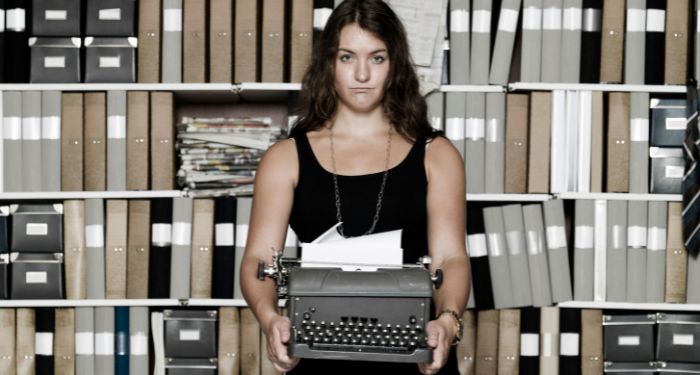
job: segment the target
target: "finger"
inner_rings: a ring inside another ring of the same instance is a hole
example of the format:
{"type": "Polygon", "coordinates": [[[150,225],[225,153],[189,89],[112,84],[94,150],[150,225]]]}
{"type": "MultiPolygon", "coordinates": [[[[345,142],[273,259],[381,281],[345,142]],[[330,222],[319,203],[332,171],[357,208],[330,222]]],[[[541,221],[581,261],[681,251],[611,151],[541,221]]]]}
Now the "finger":
{"type": "Polygon", "coordinates": [[[284,325],[279,325],[281,326],[277,326],[273,329],[274,343],[275,348],[274,349],[278,360],[285,363],[289,363],[290,359],[287,353],[287,347],[283,343],[281,339],[285,332],[284,325]]]}
{"type": "Polygon", "coordinates": [[[432,348],[436,348],[438,345],[439,335],[439,331],[435,325],[433,324],[429,324],[426,328],[426,332],[428,340],[427,341],[427,345],[432,348]]]}

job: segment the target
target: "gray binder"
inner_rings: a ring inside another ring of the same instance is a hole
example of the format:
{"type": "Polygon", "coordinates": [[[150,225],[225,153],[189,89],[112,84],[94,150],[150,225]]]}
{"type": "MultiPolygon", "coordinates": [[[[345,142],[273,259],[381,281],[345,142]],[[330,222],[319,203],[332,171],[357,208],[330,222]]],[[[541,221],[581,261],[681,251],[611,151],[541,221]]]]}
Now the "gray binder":
{"type": "Polygon", "coordinates": [[[491,22],[492,0],[474,0],[472,4],[471,40],[470,63],[470,83],[476,85],[488,84],[491,50],[491,22]]]}
{"type": "Polygon", "coordinates": [[[87,299],[104,299],[106,287],[105,282],[105,270],[104,223],[104,204],[103,199],[86,199],[85,204],[85,220],[87,271],[87,299]]]}
{"type": "Polygon", "coordinates": [[[426,95],[426,99],[427,107],[428,117],[433,128],[437,130],[444,130],[444,126],[443,122],[444,116],[444,108],[445,94],[439,91],[435,91],[426,95]]]}
{"type": "Polygon", "coordinates": [[[449,53],[450,64],[449,79],[451,84],[455,85],[468,84],[469,82],[470,36],[469,32],[470,0],[452,0],[450,3],[450,55],[449,53]]]}
{"type": "Polygon", "coordinates": [[[108,91],[107,96],[107,190],[118,191],[126,190],[126,114],[127,108],[126,95],[126,91],[108,91]]]}
{"type": "Polygon", "coordinates": [[[95,374],[94,343],[95,338],[94,333],[94,309],[91,307],[75,307],[75,353],[76,354],[75,363],[76,375],[91,375],[95,374]]]}
{"type": "Polygon", "coordinates": [[[628,230],[627,243],[628,247],[627,258],[626,302],[644,302],[646,298],[645,288],[646,286],[646,264],[647,252],[646,248],[647,242],[647,201],[630,201],[628,204],[628,230]]]}
{"type": "Polygon", "coordinates": [[[629,193],[635,193],[644,194],[648,193],[649,181],[649,158],[648,154],[649,144],[649,92],[634,92],[630,94],[630,145],[629,168],[629,193]]]}
{"type": "Polygon", "coordinates": [[[129,307],[129,323],[130,337],[129,348],[130,352],[129,363],[129,374],[147,374],[149,370],[149,318],[148,307],[129,307]]]}
{"type": "Polygon", "coordinates": [[[700,255],[696,256],[689,255],[688,254],[687,275],[687,288],[686,303],[691,304],[700,304],[700,255]]]}
{"type": "Polygon", "coordinates": [[[507,205],[502,207],[505,233],[508,251],[508,259],[513,295],[513,306],[518,307],[528,306],[532,305],[532,293],[530,285],[530,272],[528,262],[527,250],[522,207],[519,203],[512,205],[507,205]]]}
{"type": "Polygon", "coordinates": [[[41,92],[37,91],[24,91],[22,94],[22,158],[22,191],[35,192],[41,190],[41,92]]]}
{"type": "Polygon", "coordinates": [[[625,42],[624,70],[625,74],[624,81],[627,84],[644,84],[645,78],[645,42],[646,20],[646,0],[626,0],[626,29],[624,38],[625,42]]]}
{"type": "Polygon", "coordinates": [[[60,191],[61,169],[61,148],[60,144],[61,124],[61,91],[43,91],[41,99],[41,175],[41,191],[60,191]]]}
{"type": "Polygon", "coordinates": [[[465,144],[465,170],[467,177],[467,193],[485,193],[485,188],[484,164],[485,156],[485,142],[484,138],[485,134],[486,104],[486,93],[468,92],[466,96],[465,144]]]}
{"type": "Polygon", "coordinates": [[[578,83],[580,79],[581,43],[582,21],[582,0],[564,0],[563,3],[561,60],[561,82],[572,83],[578,83]]]}
{"type": "Polygon", "coordinates": [[[667,211],[668,203],[663,201],[649,201],[648,207],[647,252],[646,285],[646,302],[655,303],[664,303],[666,260],[666,251],[667,211]]]}
{"type": "Polygon", "coordinates": [[[627,201],[619,200],[609,200],[607,206],[607,246],[606,269],[606,300],[612,302],[625,302],[627,275],[626,277],[627,261],[627,201]]]}
{"type": "Polygon", "coordinates": [[[106,375],[114,375],[115,371],[115,355],[114,351],[115,343],[115,318],[114,307],[95,307],[95,319],[94,323],[95,341],[95,374],[106,375]]]}
{"type": "Polygon", "coordinates": [[[574,250],[574,299],[577,301],[593,301],[594,279],[594,245],[595,236],[594,223],[594,210],[595,201],[591,200],[575,200],[575,230],[574,239],[575,243],[574,250]]]}
{"type": "Polygon", "coordinates": [[[503,85],[507,84],[513,56],[513,48],[515,40],[521,2],[520,0],[503,0],[500,11],[496,36],[492,59],[489,79],[489,83],[503,85]]]}
{"type": "Polygon", "coordinates": [[[484,193],[504,193],[505,151],[505,119],[506,107],[505,103],[506,99],[505,93],[486,93],[486,126],[484,169],[489,172],[484,174],[484,193]]]}
{"type": "Polygon", "coordinates": [[[561,62],[562,20],[562,0],[543,0],[542,31],[541,82],[550,83],[555,82],[559,82],[561,74],[561,62]]]}
{"type": "Polygon", "coordinates": [[[521,65],[521,80],[524,82],[540,82],[541,51],[542,45],[542,12],[543,0],[523,0],[522,34],[521,65]]]}
{"type": "Polygon", "coordinates": [[[235,243],[235,256],[234,299],[242,299],[243,295],[240,286],[240,271],[241,263],[246,244],[252,206],[252,198],[246,197],[239,197],[237,200],[235,243]]]}
{"type": "Polygon", "coordinates": [[[572,292],[567,241],[565,229],[565,223],[563,201],[558,199],[543,202],[544,215],[544,219],[546,227],[546,233],[549,265],[552,291],[553,302],[571,301],[572,297],[572,292]]]}
{"type": "Polygon", "coordinates": [[[467,93],[458,92],[449,92],[445,94],[445,134],[462,156],[464,159],[465,153],[465,130],[467,93]]]}
{"type": "Polygon", "coordinates": [[[489,207],[483,209],[484,221],[489,257],[489,265],[495,308],[505,308],[514,306],[513,293],[507,248],[504,230],[504,221],[502,211],[500,207],[489,207]]]}
{"type": "Polygon", "coordinates": [[[163,0],[163,17],[162,52],[161,56],[163,62],[161,66],[162,71],[161,82],[166,83],[182,83],[182,54],[183,6],[183,0],[163,0]]]}
{"type": "Polygon", "coordinates": [[[175,197],[173,201],[172,249],[171,264],[170,293],[170,298],[183,299],[190,298],[191,245],[193,202],[192,198],[175,197]]]}
{"type": "Polygon", "coordinates": [[[602,302],[606,301],[606,274],[607,252],[608,244],[607,240],[608,230],[607,221],[608,201],[603,199],[594,201],[594,230],[595,234],[594,247],[593,289],[593,300],[597,302],[602,302]]]}
{"type": "Polygon", "coordinates": [[[22,96],[21,92],[3,92],[3,183],[5,192],[15,192],[22,191],[22,140],[21,136],[22,130],[22,96]]]}
{"type": "Polygon", "coordinates": [[[544,224],[542,213],[542,208],[540,204],[523,205],[524,230],[526,234],[528,259],[530,275],[530,283],[532,294],[532,303],[534,307],[550,306],[552,303],[552,295],[545,241],[544,224]]]}

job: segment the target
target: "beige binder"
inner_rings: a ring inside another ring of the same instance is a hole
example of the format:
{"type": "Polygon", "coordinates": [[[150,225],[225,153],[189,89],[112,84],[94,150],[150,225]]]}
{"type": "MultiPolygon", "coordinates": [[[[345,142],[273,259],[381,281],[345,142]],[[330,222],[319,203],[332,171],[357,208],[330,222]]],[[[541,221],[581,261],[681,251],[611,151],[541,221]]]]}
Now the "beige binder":
{"type": "Polygon", "coordinates": [[[218,358],[218,375],[237,375],[240,373],[241,341],[241,329],[239,308],[235,307],[219,307],[219,335],[218,358]]]}
{"type": "Polygon", "coordinates": [[[690,18],[688,13],[690,9],[688,0],[675,0],[666,2],[665,58],[664,73],[664,83],[668,85],[686,85],[688,77],[688,39],[690,32],[689,22],[690,18]]]}
{"type": "Polygon", "coordinates": [[[0,374],[15,374],[15,360],[16,356],[15,352],[16,330],[16,317],[15,309],[11,308],[2,308],[0,311],[0,374]]]}
{"type": "Polygon", "coordinates": [[[622,78],[623,57],[625,22],[625,0],[609,0],[603,2],[601,44],[600,81],[606,83],[622,83],[622,78]]]}
{"type": "Polygon", "coordinates": [[[87,256],[85,242],[85,221],[84,200],[66,200],[63,204],[64,213],[63,217],[64,223],[63,223],[65,281],[66,299],[83,299],[87,298],[87,256]]]}
{"type": "Polygon", "coordinates": [[[213,249],[214,213],[214,199],[195,199],[193,203],[193,216],[191,258],[191,279],[190,281],[192,298],[211,298],[212,269],[213,249]]]}
{"type": "Polygon", "coordinates": [[[232,74],[233,66],[233,28],[233,2],[229,0],[210,0],[209,27],[209,82],[214,83],[231,83],[233,78],[232,74]]]}
{"type": "Polygon", "coordinates": [[[559,321],[559,307],[542,307],[540,315],[540,375],[555,375],[559,374],[559,338],[560,334],[559,321]]]}
{"type": "Polygon", "coordinates": [[[591,192],[603,192],[604,150],[604,116],[603,93],[595,90],[592,94],[592,116],[591,120],[592,124],[591,137],[591,174],[590,179],[591,185],[591,192]]]}
{"type": "Polygon", "coordinates": [[[510,374],[517,375],[519,370],[520,344],[520,310],[516,309],[503,309],[499,311],[498,352],[498,375],[506,375],[510,374]]]}
{"type": "Polygon", "coordinates": [[[528,104],[529,98],[527,94],[508,94],[506,98],[507,102],[505,145],[505,193],[527,193],[527,188],[528,122],[528,104]]]}
{"type": "Polygon", "coordinates": [[[127,252],[127,210],[128,204],[126,200],[107,200],[106,207],[106,225],[105,248],[105,260],[106,298],[111,299],[126,299],[127,252]]]}
{"type": "Polygon", "coordinates": [[[83,191],[83,93],[63,93],[61,98],[62,102],[61,117],[61,191],[83,191]]]}
{"type": "Polygon", "coordinates": [[[161,27],[161,0],[139,0],[138,27],[139,36],[137,54],[138,52],[138,68],[137,70],[139,83],[158,83],[160,80],[160,73],[161,27]]]}
{"type": "Polygon", "coordinates": [[[261,82],[284,82],[285,58],[285,0],[263,0],[261,44],[261,82]]]}
{"type": "Polygon", "coordinates": [[[530,100],[529,148],[528,163],[528,193],[549,193],[550,147],[551,109],[552,104],[551,92],[532,92],[530,100]]]}
{"type": "Polygon", "coordinates": [[[630,106],[630,98],[629,93],[613,92],[608,95],[609,110],[608,117],[607,150],[607,192],[628,192],[629,188],[630,122],[629,124],[630,106]]]}
{"type": "Polygon", "coordinates": [[[682,202],[669,202],[668,207],[667,241],[666,262],[665,301],[666,303],[686,303],[686,295],[687,287],[686,283],[687,277],[687,269],[688,255],[684,245],[682,233],[682,202]]]}
{"type": "Polygon", "coordinates": [[[462,316],[464,327],[464,331],[462,339],[456,348],[458,363],[458,368],[460,375],[475,375],[476,341],[477,333],[477,328],[476,324],[477,312],[473,310],[466,310],[462,316]]]}
{"type": "Polygon", "coordinates": [[[291,14],[290,47],[289,76],[291,82],[297,83],[301,82],[311,59],[313,24],[313,0],[296,0],[291,3],[291,14]]]}
{"type": "Polygon", "coordinates": [[[150,187],[148,185],[149,167],[148,149],[149,141],[149,96],[148,92],[143,92],[131,91],[127,93],[127,139],[126,182],[126,188],[129,190],[146,190],[150,187]]]}
{"type": "Polygon", "coordinates": [[[183,83],[202,83],[206,82],[205,62],[206,56],[206,0],[184,0],[183,45],[183,83]]]}
{"type": "Polygon", "coordinates": [[[257,82],[258,54],[258,19],[259,13],[257,0],[237,0],[235,12],[235,45],[234,68],[234,82],[257,82]]]}
{"type": "Polygon", "coordinates": [[[240,332],[241,342],[241,373],[247,375],[261,375],[261,363],[260,352],[261,336],[260,327],[251,309],[247,308],[240,308],[240,332]]]}
{"type": "Polygon", "coordinates": [[[499,314],[499,310],[484,310],[478,312],[477,321],[476,356],[476,365],[475,367],[477,375],[489,375],[496,374],[498,369],[497,365],[498,355],[498,342],[499,314]]]}
{"type": "Polygon", "coordinates": [[[127,252],[127,292],[126,297],[132,299],[148,299],[148,282],[150,235],[151,224],[150,219],[150,200],[131,200],[128,204],[127,252]]]}
{"type": "Polygon", "coordinates": [[[55,308],[55,315],[54,352],[54,366],[55,374],[67,375],[71,375],[75,373],[75,312],[74,308],[55,308]]]}
{"type": "Polygon", "coordinates": [[[84,94],[85,107],[84,112],[84,134],[85,138],[84,153],[85,162],[84,177],[85,191],[102,191],[106,190],[106,100],[105,93],[100,92],[84,94]]]}
{"type": "Polygon", "coordinates": [[[33,308],[18,308],[16,311],[16,336],[15,340],[16,346],[15,357],[16,355],[16,375],[35,375],[35,312],[33,308]]]}
{"type": "Polygon", "coordinates": [[[602,310],[591,310],[583,309],[581,312],[581,361],[582,375],[598,375],[603,373],[603,341],[602,310]]]}
{"type": "Polygon", "coordinates": [[[174,118],[174,98],[172,92],[153,92],[151,95],[151,148],[150,146],[151,186],[151,190],[173,190],[175,186],[174,174],[175,170],[174,155],[175,151],[174,132],[175,127],[174,118]]]}

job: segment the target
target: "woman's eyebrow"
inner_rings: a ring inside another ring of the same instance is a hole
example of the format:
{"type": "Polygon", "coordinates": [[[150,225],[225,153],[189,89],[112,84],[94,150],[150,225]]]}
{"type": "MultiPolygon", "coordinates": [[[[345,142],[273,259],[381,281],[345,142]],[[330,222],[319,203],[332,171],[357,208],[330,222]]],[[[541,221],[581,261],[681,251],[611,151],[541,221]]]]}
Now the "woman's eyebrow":
{"type": "MultiPolygon", "coordinates": [[[[341,47],[337,50],[352,54],[356,54],[356,52],[346,48],[341,47]]],[[[383,52],[387,52],[387,49],[383,48],[382,48],[380,49],[379,49],[369,52],[369,54],[374,54],[383,52]]]]}

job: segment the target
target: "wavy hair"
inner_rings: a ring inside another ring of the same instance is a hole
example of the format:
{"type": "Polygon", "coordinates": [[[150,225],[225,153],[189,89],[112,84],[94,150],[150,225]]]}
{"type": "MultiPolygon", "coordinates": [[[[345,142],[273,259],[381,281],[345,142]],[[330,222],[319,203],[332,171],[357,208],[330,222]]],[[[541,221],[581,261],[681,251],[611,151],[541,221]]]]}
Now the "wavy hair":
{"type": "Polygon", "coordinates": [[[397,132],[413,142],[420,138],[432,138],[437,134],[431,127],[427,117],[427,105],[419,90],[419,81],[411,57],[405,29],[397,15],[383,0],[345,0],[331,14],[319,39],[315,41],[310,64],[305,73],[296,111],[298,119],[291,132],[291,136],[319,129],[334,116],[337,108],[337,95],[334,85],[335,61],[339,46],[340,33],[344,26],[354,23],[384,42],[387,47],[390,65],[388,77],[385,83],[382,105],[385,114],[397,132]]]}

